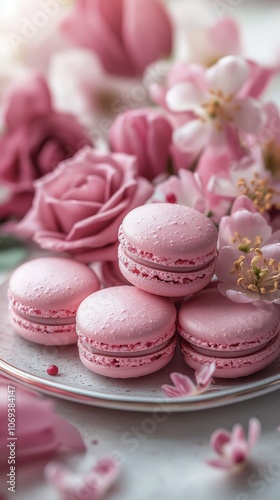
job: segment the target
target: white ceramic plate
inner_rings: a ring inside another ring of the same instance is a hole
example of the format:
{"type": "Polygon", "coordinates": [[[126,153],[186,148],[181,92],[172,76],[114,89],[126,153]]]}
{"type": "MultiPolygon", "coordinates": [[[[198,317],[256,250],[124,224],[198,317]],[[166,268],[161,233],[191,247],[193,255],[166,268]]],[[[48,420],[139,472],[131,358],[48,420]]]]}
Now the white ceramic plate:
{"type": "Polygon", "coordinates": [[[60,347],[48,347],[36,345],[23,339],[16,334],[10,324],[8,312],[7,289],[7,284],[3,284],[0,288],[0,370],[8,377],[50,395],[90,405],[125,410],[172,412],[206,409],[244,400],[267,393],[280,388],[280,357],[274,363],[264,370],[250,377],[229,381],[217,379],[208,392],[195,397],[170,399],[165,396],[161,389],[162,384],[170,383],[170,372],[177,371],[193,377],[193,371],[187,367],[183,361],[179,351],[171,362],[162,370],[152,375],[126,381],[107,378],[96,375],[86,369],[80,362],[76,346],[60,347]],[[52,364],[59,366],[59,375],[54,377],[47,374],[47,368],[52,364]]]}

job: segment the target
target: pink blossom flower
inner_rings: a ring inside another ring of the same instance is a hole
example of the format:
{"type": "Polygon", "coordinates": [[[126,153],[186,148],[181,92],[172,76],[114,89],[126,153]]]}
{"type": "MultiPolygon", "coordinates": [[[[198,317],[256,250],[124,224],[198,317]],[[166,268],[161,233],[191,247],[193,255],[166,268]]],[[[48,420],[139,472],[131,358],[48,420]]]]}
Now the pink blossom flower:
{"type": "Polygon", "coordinates": [[[120,470],[119,464],[115,459],[108,457],[99,460],[88,472],[80,474],[74,473],[62,465],[58,462],[50,462],[45,469],[45,475],[47,479],[56,489],[60,493],[63,500],[82,500],[86,499],[91,500],[101,500],[115,482],[119,476],[120,470]]]}
{"type": "MultiPolygon", "coordinates": [[[[166,94],[172,87],[180,83],[186,82],[190,82],[194,85],[198,85],[199,86],[204,77],[205,69],[200,64],[191,64],[184,62],[178,62],[158,61],[148,66],[144,76],[145,83],[149,88],[151,99],[166,110],[172,113],[172,109],[170,109],[166,102],[166,94]]],[[[189,117],[193,116],[192,110],[188,111],[181,111],[179,117],[177,110],[174,114],[174,121],[177,117],[179,124],[183,117],[189,117]]]]}
{"type": "Polygon", "coordinates": [[[206,199],[203,193],[203,188],[198,174],[184,169],[180,169],[177,175],[173,175],[162,182],[159,182],[156,186],[155,191],[152,197],[149,201],[152,202],[171,202],[191,207],[202,213],[207,213],[207,204],[206,199]]]}
{"type": "Polygon", "coordinates": [[[25,388],[16,383],[10,381],[2,376],[0,376],[0,467],[7,465],[8,455],[7,441],[8,419],[8,391],[10,391],[10,397],[14,396],[16,403],[16,456],[19,463],[36,460],[54,455],[63,445],[69,449],[77,452],[81,452],[85,451],[85,446],[79,433],[72,425],[62,418],[55,414],[52,401],[41,398],[37,392],[25,388]]]}
{"type": "Polygon", "coordinates": [[[189,377],[179,373],[173,373],[169,376],[174,385],[163,385],[162,389],[168,397],[177,397],[192,396],[203,393],[210,387],[212,380],[212,376],[215,370],[215,362],[210,362],[212,363],[207,363],[195,371],[195,377],[196,383],[195,385],[189,377]]]}
{"type": "Polygon", "coordinates": [[[217,147],[223,145],[227,137],[227,128],[235,127],[248,133],[255,133],[264,124],[264,113],[261,105],[257,100],[247,97],[240,98],[239,94],[249,75],[249,65],[243,58],[234,56],[226,56],[218,61],[215,65],[205,71],[204,77],[198,82],[183,82],[173,86],[166,94],[166,99],[169,109],[174,112],[194,112],[194,118],[175,130],[173,136],[174,143],[183,150],[200,152],[206,145],[213,144],[217,147]]]}
{"type": "Polygon", "coordinates": [[[26,237],[32,237],[43,248],[59,252],[68,252],[72,254],[78,259],[87,263],[99,260],[117,260],[118,228],[123,218],[129,211],[138,206],[144,204],[153,192],[153,188],[149,181],[138,176],[137,163],[135,157],[119,153],[105,153],[86,147],[70,160],[61,163],[54,171],[35,182],[35,196],[33,206],[18,227],[19,233],[26,237]]]}
{"type": "Polygon", "coordinates": [[[239,196],[244,195],[250,199],[255,207],[260,213],[264,214],[273,208],[279,208],[280,204],[280,185],[274,181],[272,175],[265,167],[261,149],[255,146],[249,154],[244,156],[239,160],[231,163],[228,171],[220,172],[216,175],[214,174],[209,180],[207,188],[212,193],[225,199],[233,200],[239,196]]]}
{"type": "Polygon", "coordinates": [[[249,455],[259,438],[261,431],[261,426],[260,421],[256,418],[250,418],[249,423],[248,438],[246,439],[243,428],[240,424],[235,424],[231,432],[231,433],[222,428],[217,429],[211,436],[210,440],[210,444],[213,449],[220,457],[207,460],[208,464],[214,467],[229,470],[237,466],[244,465],[248,459],[249,455]]]}
{"type": "Polygon", "coordinates": [[[257,301],[261,301],[269,303],[280,304],[280,243],[266,244],[261,248],[252,249],[249,253],[245,254],[234,248],[227,246],[220,249],[218,255],[215,272],[217,277],[220,282],[218,286],[220,292],[234,302],[245,303],[257,301]]]}
{"type": "Polygon", "coordinates": [[[219,229],[218,247],[221,248],[225,246],[229,246],[245,253],[249,253],[251,248],[260,248],[267,244],[278,243],[280,240],[280,231],[272,232],[272,228],[264,217],[259,213],[253,213],[247,210],[240,210],[234,212],[232,215],[223,217],[220,222],[219,229]]]}
{"type": "Polygon", "coordinates": [[[109,73],[125,76],[132,76],[141,75],[147,66],[155,60],[169,56],[172,49],[172,28],[169,16],[162,3],[158,0],[108,0],[76,0],[76,6],[66,19],[61,23],[61,29],[66,36],[80,46],[94,51],[99,57],[105,69],[109,73]]]}
{"type": "Polygon", "coordinates": [[[73,116],[55,111],[52,106],[49,90],[43,77],[31,74],[32,76],[10,88],[3,101],[4,119],[6,129],[0,139],[0,182],[8,195],[4,203],[0,205],[1,217],[17,216],[22,217],[31,206],[34,193],[33,181],[54,169],[59,162],[74,155],[77,151],[85,145],[91,145],[92,142],[87,132],[73,116]]]}
{"type": "Polygon", "coordinates": [[[224,17],[211,26],[206,28],[197,28],[189,31],[188,36],[190,60],[196,63],[199,63],[207,67],[212,65],[221,58],[227,55],[237,55],[241,53],[240,35],[239,28],[234,19],[228,17],[224,17]]]}
{"type": "Polygon", "coordinates": [[[135,155],[138,161],[139,170],[138,174],[151,180],[159,175],[167,172],[168,162],[170,154],[169,152],[172,136],[172,127],[168,120],[161,112],[147,108],[128,111],[118,116],[111,127],[109,138],[113,151],[135,155]]]}

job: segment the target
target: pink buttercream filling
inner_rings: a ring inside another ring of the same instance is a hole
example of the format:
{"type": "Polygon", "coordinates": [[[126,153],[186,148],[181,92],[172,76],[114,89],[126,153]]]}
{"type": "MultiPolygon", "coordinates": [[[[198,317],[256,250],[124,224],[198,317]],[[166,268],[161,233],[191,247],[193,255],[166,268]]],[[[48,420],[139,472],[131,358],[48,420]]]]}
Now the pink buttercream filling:
{"type": "Polygon", "coordinates": [[[181,269],[176,272],[172,272],[171,270],[163,270],[157,269],[147,266],[142,265],[138,262],[136,262],[123,252],[123,248],[119,246],[118,256],[121,263],[129,272],[137,275],[142,277],[146,279],[155,280],[162,282],[178,284],[182,284],[195,283],[200,281],[214,274],[215,259],[205,265],[201,268],[194,270],[186,272],[182,272],[181,269]]]}
{"type": "Polygon", "coordinates": [[[9,310],[12,323],[27,331],[39,332],[49,334],[56,334],[75,331],[75,323],[67,324],[69,323],[54,323],[50,324],[46,323],[33,321],[24,317],[19,314],[11,307],[9,310]]]}
{"type": "Polygon", "coordinates": [[[151,252],[147,252],[135,247],[132,243],[128,241],[124,235],[121,226],[119,232],[119,237],[120,245],[124,253],[130,254],[133,259],[144,265],[149,265],[149,263],[157,264],[160,266],[170,267],[174,266],[175,268],[182,267],[188,268],[199,267],[203,266],[208,262],[213,259],[216,255],[216,247],[213,248],[208,252],[203,255],[192,257],[194,258],[178,259],[171,258],[164,256],[159,256],[151,252]]]}
{"type": "Polygon", "coordinates": [[[147,351],[151,353],[151,349],[158,348],[166,344],[174,334],[175,330],[175,326],[172,327],[172,329],[163,335],[160,336],[155,340],[138,341],[138,342],[120,344],[108,343],[94,340],[82,334],[78,326],[77,327],[77,333],[79,337],[81,345],[82,345],[91,352],[94,353],[98,351],[102,352],[106,351],[106,354],[110,355],[114,355],[120,353],[129,353],[133,356],[133,353],[141,354],[147,351]]]}
{"type": "Polygon", "coordinates": [[[144,355],[134,356],[127,356],[105,355],[95,354],[91,352],[80,343],[80,340],[78,340],[78,346],[80,357],[84,357],[90,362],[94,363],[94,365],[101,366],[125,368],[129,366],[130,368],[145,365],[150,363],[161,358],[170,356],[174,351],[176,346],[176,342],[175,338],[169,341],[168,345],[163,348],[157,352],[144,355]]]}
{"type": "Polygon", "coordinates": [[[75,317],[77,310],[69,308],[55,310],[51,309],[43,309],[37,308],[30,306],[26,306],[22,303],[15,299],[8,290],[8,298],[10,302],[14,308],[18,313],[26,316],[27,317],[31,317],[36,318],[34,317],[53,318],[62,318],[75,317]]]}
{"type": "Polygon", "coordinates": [[[192,348],[194,346],[187,345],[187,343],[182,343],[181,346],[183,356],[188,364],[188,359],[192,359],[192,360],[197,363],[203,364],[207,362],[215,361],[216,369],[226,369],[235,368],[233,369],[243,368],[245,364],[250,364],[259,362],[269,358],[275,353],[279,350],[280,341],[280,337],[276,336],[267,343],[265,347],[263,346],[258,349],[254,352],[248,353],[243,355],[230,357],[223,357],[218,355],[215,351],[210,355],[206,355],[199,352],[192,348]]]}
{"type": "Polygon", "coordinates": [[[186,343],[191,345],[194,350],[204,349],[205,350],[215,351],[215,355],[219,356],[218,352],[230,352],[237,351],[238,353],[243,350],[247,351],[250,350],[253,352],[258,350],[262,348],[265,344],[278,334],[280,329],[280,325],[276,324],[272,329],[272,330],[264,335],[257,338],[247,339],[244,341],[241,340],[230,343],[224,343],[212,341],[208,340],[208,341],[203,340],[196,337],[183,330],[183,329],[179,324],[177,327],[178,331],[182,338],[182,342],[186,341],[186,343]]]}

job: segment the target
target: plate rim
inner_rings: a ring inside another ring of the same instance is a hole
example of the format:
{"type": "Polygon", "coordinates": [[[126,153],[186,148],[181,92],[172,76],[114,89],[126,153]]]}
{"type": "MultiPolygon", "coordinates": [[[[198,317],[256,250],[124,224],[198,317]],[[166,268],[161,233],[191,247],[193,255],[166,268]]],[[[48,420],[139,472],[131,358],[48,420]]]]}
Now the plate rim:
{"type": "Polygon", "coordinates": [[[100,394],[85,389],[69,386],[31,374],[19,368],[15,367],[1,358],[0,359],[0,372],[10,379],[23,384],[45,394],[69,401],[105,408],[136,411],[151,412],[151,411],[176,413],[180,412],[202,410],[228,405],[247,400],[252,398],[261,396],[280,389],[280,374],[267,377],[264,380],[246,384],[240,388],[225,389],[221,391],[209,391],[201,395],[183,398],[158,398],[157,401],[152,401],[152,398],[134,397],[124,395],[122,396],[111,394],[100,394]]]}

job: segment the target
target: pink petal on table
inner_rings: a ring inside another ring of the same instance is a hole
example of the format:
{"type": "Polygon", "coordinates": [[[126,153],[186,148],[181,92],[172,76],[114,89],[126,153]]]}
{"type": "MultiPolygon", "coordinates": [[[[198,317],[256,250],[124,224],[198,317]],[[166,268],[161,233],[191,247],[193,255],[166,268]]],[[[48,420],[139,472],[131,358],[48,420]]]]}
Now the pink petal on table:
{"type": "Polygon", "coordinates": [[[45,469],[45,475],[47,480],[54,485],[57,490],[62,494],[62,498],[66,500],[83,500],[86,498],[92,500],[101,499],[117,479],[120,470],[118,462],[111,458],[103,458],[96,463],[87,473],[75,473],[71,471],[59,462],[50,462],[45,469]]]}
{"type": "Polygon", "coordinates": [[[261,425],[260,421],[256,418],[251,418],[249,421],[248,440],[248,449],[251,450],[251,449],[255,444],[258,440],[260,436],[261,432],[261,425]]]}
{"type": "Polygon", "coordinates": [[[230,442],[231,438],[231,434],[226,430],[222,428],[219,428],[211,435],[210,442],[211,447],[219,454],[223,455],[223,448],[226,444],[230,442]]]}
{"type": "Polygon", "coordinates": [[[213,467],[222,469],[229,470],[232,468],[232,463],[230,460],[224,459],[220,458],[222,459],[216,458],[218,459],[213,458],[215,459],[207,459],[206,462],[209,465],[213,466],[213,467]]]}

